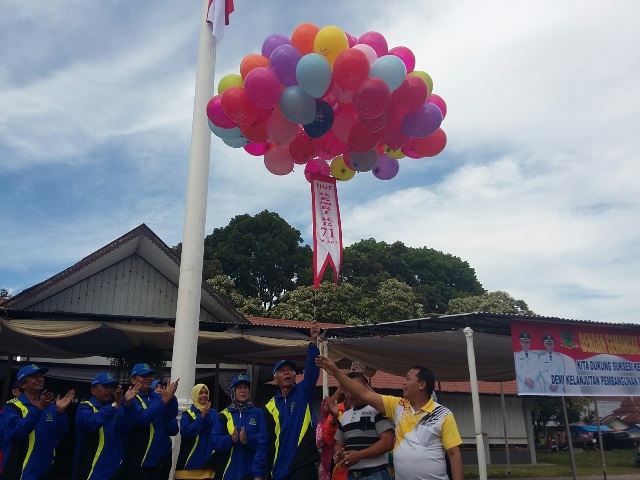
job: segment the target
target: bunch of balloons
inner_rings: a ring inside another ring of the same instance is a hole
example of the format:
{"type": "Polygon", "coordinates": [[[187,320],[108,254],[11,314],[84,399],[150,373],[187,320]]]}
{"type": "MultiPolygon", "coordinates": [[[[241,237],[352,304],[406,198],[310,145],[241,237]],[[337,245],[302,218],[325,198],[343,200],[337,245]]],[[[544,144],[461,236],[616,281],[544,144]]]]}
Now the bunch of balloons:
{"type": "Polygon", "coordinates": [[[266,168],[275,175],[285,175],[293,171],[295,165],[305,165],[305,177],[314,172],[347,181],[357,173],[371,171],[378,179],[387,180],[395,177],[399,170],[399,159],[404,157],[417,158],[436,156],[446,146],[446,135],[440,126],[446,114],[446,105],[442,98],[432,93],[433,83],[428,73],[415,70],[415,56],[409,48],[400,46],[389,49],[385,37],[377,32],[367,32],[357,38],[334,26],[320,28],[310,23],[303,23],[296,28],[290,38],[279,34],[270,35],[263,41],[261,54],[251,53],[241,61],[239,74],[225,75],[218,84],[218,94],[207,103],[207,114],[211,131],[231,147],[243,148],[252,155],[263,156],[266,168]]]}

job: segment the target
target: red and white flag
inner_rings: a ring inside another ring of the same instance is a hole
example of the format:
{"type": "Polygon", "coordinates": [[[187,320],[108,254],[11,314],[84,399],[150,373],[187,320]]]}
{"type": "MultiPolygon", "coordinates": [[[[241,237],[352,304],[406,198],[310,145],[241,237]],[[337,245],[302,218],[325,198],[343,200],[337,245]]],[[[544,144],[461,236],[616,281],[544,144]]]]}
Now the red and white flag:
{"type": "Polygon", "coordinates": [[[334,271],[334,284],[337,284],[339,274],[341,266],[343,252],[340,215],[339,210],[336,182],[335,178],[315,174],[311,174],[311,184],[313,220],[314,280],[314,289],[318,290],[327,265],[331,265],[334,271]]]}
{"type": "Polygon", "coordinates": [[[234,10],[234,0],[209,0],[209,5],[207,17],[207,21],[213,25],[212,34],[218,42],[221,41],[224,35],[224,26],[229,24],[229,16],[234,10]]]}

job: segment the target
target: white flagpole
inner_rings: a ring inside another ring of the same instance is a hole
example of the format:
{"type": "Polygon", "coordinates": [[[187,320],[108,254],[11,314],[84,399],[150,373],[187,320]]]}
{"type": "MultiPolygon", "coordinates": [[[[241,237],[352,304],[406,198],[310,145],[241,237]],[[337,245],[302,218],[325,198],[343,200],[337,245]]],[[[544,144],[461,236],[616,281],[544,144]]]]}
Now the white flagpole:
{"type": "MultiPolygon", "coordinates": [[[[202,10],[199,20],[201,24],[196,76],[187,190],[177,305],[171,374],[171,380],[181,379],[176,393],[180,411],[184,411],[188,405],[192,388],[195,383],[195,372],[200,309],[204,243],[208,188],[211,135],[206,116],[206,106],[214,91],[215,56],[216,40],[212,35],[212,26],[206,22],[209,1],[203,0],[202,10]]],[[[224,8],[224,2],[220,0],[218,8],[224,8]]]]}

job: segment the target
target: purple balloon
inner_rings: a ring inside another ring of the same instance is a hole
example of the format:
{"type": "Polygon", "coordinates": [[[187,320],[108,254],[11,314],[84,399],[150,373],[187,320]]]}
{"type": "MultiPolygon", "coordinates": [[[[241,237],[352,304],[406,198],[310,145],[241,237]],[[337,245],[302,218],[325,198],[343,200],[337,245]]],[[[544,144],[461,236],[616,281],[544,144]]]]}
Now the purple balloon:
{"type": "Polygon", "coordinates": [[[420,108],[413,112],[408,113],[405,117],[402,125],[401,132],[411,137],[421,138],[426,137],[432,134],[440,127],[443,118],[440,110],[435,104],[429,103],[425,103],[420,108]]]}
{"type": "Polygon", "coordinates": [[[389,180],[395,177],[399,170],[399,164],[398,160],[391,158],[384,154],[380,155],[380,156],[376,165],[373,169],[372,172],[374,176],[381,180],[389,180]]]}
{"type": "Polygon", "coordinates": [[[279,46],[286,44],[290,44],[290,40],[288,37],[278,34],[272,34],[265,39],[263,43],[261,52],[264,57],[269,58],[274,50],[279,46]]]}
{"type": "Polygon", "coordinates": [[[291,45],[286,44],[278,47],[273,51],[269,59],[270,61],[270,67],[277,75],[281,84],[286,87],[294,85],[297,85],[296,70],[297,65],[302,56],[298,49],[291,45]]]}

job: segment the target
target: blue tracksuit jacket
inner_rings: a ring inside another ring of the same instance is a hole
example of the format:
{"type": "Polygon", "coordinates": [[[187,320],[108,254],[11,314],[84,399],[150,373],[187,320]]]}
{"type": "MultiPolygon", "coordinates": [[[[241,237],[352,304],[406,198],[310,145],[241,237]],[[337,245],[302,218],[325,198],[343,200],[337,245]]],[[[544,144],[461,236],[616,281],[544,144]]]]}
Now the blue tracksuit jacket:
{"type": "Polygon", "coordinates": [[[212,456],[214,449],[211,435],[218,416],[218,412],[212,408],[203,419],[200,410],[192,404],[189,409],[182,414],[180,424],[181,445],[176,467],[178,470],[187,469],[201,469],[207,467],[212,467],[212,456]]]}
{"type": "Polygon", "coordinates": [[[57,413],[55,403],[41,410],[31,403],[23,393],[17,398],[9,400],[4,409],[4,435],[3,478],[19,478],[23,480],[37,480],[50,469],[54,459],[55,449],[60,440],[64,437],[68,429],[68,422],[66,413],[57,413]]]}
{"type": "Polygon", "coordinates": [[[232,405],[221,411],[213,431],[213,444],[218,454],[228,452],[228,460],[224,465],[221,480],[240,480],[250,475],[253,478],[264,478],[268,467],[267,457],[269,437],[264,417],[263,412],[254,406],[249,406],[240,412],[232,405]],[[233,442],[232,435],[235,428],[240,432],[244,426],[247,437],[247,443],[233,442]]]}

